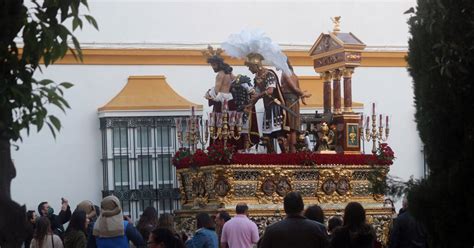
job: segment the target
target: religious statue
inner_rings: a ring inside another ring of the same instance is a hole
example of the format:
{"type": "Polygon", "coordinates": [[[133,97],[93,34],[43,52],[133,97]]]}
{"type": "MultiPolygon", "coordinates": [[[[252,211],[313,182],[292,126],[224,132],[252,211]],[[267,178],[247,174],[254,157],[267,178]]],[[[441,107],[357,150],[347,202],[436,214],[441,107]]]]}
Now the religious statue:
{"type": "Polygon", "coordinates": [[[330,129],[330,128],[326,122],[322,122],[317,131],[317,145],[316,150],[319,151],[327,151],[332,150],[331,147],[333,145],[334,139],[334,131],[330,129]]]}
{"type": "Polygon", "coordinates": [[[287,116],[288,120],[288,125],[290,129],[288,136],[289,144],[289,152],[294,153],[298,150],[296,149],[297,137],[297,133],[301,130],[300,115],[300,109],[299,100],[301,99],[302,103],[306,105],[305,98],[311,97],[311,94],[301,90],[299,86],[299,82],[298,78],[294,72],[289,60],[287,62],[289,67],[291,71],[291,75],[282,74],[281,85],[282,91],[285,102],[286,107],[292,110],[295,115],[290,114],[287,116]]]}
{"type": "Polygon", "coordinates": [[[279,146],[282,152],[286,151],[284,139],[289,130],[287,114],[298,115],[285,105],[285,101],[281,88],[278,76],[275,71],[263,66],[263,62],[280,70],[287,75],[291,77],[292,73],[287,64],[287,58],[276,43],[272,42],[264,33],[258,30],[244,30],[238,34],[232,34],[227,41],[222,44],[222,48],[231,56],[245,60],[245,64],[255,76],[254,81],[255,92],[247,109],[254,105],[258,100],[263,99],[264,109],[262,128],[262,133],[264,144],[267,144],[267,153],[274,153],[274,139],[278,139],[279,146]]]}
{"type": "Polygon", "coordinates": [[[340,22],[341,16],[336,16],[333,18],[332,16],[331,19],[332,20],[334,25],[333,29],[333,33],[337,33],[340,32],[340,22]]]}
{"type": "Polygon", "coordinates": [[[257,53],[252,53],[247,56],[247,60],[245,62],[249,69],[255,76],[254,82],[255,86],[256,94],[253,95],[250,103],[252,107],[259,99],[263,99],[264,105],[264,118],[262,126],[262,132],[267,145],[267,150],[270,154],[275,152],[271,139],[280,138],[279,142],[281,151],[285,153],[284,140],[280,137],[284,137],[285,131],[289,131],[287,115],[285,110],[281,107],[285,103],[278,78],[277,74],[273,70],[263,67],[262,64],[263,56],[257,53]]]}
{"type": "MultiPolygon", "coordinates": [[[[226,106],[230,112],[231,111],[243,112],[245,108],[250,102],[250,94],[254,93],[250,78],[244,75],[235,75],[232,73],[233,69],[229,64],[225,63],[221,54],[223,50],[219,48],[215,50],[209,45],[207,50],[202,53],[207,57],[207,61],[216,73],[215,86],[210,89],[205,93],[205,97],[209,102],[209,106],[213,106],[213,112],[218,113],[222,113],[222,108],[226,106]]],[[[259,139],[255,109],[250,113],[243,113],[242,118],[243,126],[242,124],[241,138],[236,140],[232,140],[231,143],[238,150],[247,149],[258,143],[259,139]]]]}

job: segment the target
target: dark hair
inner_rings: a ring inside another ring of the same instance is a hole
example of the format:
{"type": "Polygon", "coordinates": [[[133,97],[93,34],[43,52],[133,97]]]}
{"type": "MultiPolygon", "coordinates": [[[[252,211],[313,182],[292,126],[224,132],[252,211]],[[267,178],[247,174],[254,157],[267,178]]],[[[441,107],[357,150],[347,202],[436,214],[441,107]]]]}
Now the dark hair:
{"type": "Polygon", "coordinates": [[[176,232],[174,225],[174,220],[173,215],[172,215],[168,213],[164,213],[162,214],[161,214],[158,220],[158,222],[157,227],[166,228],[173,232],[173,233],[177,233],[176,232]]]}
{"type": "Polygon", "coordinates": [[[298,192],[289,192],[284,198],[284,209],[286,214],[296,214],[300,213],[304,209],[304,205],[302,197],[300,193],[298,192]]]}
{"type": "Polygon", "coordinates": [[[34,241],[31,242],[36,242],[37,246],[37,247],[42,248],[42,245],[45,238],[48,234],[52,234],[51,228],[51,224],[49,218],[45,216],[41,216],[36,222],[36,225],[34,235],[34,241]]]}
{"type": "Polygon", "coordinates": [[[42,202],[38,205],[37,209],[40,216],[43,216],[42,211],[43,208],[45,204],[49,203],[47,202],[42,202]]]}
{"type": "Polygon", "coordinates": [[[183,248],[185,247],[181,239],[167,228],[155,228],[151,233],[153,242],[157,244],[163,243],[165,247],[166,248],[183,248]]]}
{"type": "Polygon", "coordinates": [[[216,56],[212,56],[207,59],[207,63],[212,64],[217,64],[218,66],[219,71],[223,70],[225,74],[231,74],[233,70],[233,69],[229,64],[225,63],[223,59],[220,57],[216,56]]]}
{"type": "Polygon", "coordinates": [[[317,205],[311,205],[313,206],[309,206],[305,211],[304,216],[309,219],[324,224],[324,220],[325,218],[324,213],[321,207],[317,205]]]}
{"type": "Polygon", "coordinates": [[[140,217],[136,226],[139,232],[140,232],[144,239],[148,238],[150,232],[157,226],[158,222],[157,210],[154,207],[150,206],[146,207],[140,217]]]}
{"type": "Polygon", "coordinates": [[[333,232],[333,230],[337,227],[342,226],[343,222],[341,218],[336,216],[331,217],[328,221],[328,230],[329,232],[333,232]]]}
{"type": "Polygon", "coordinates": [[[70,220],[69,224],[66,230],[66,232],[75,231],[75,230],[84,232],[85,233],[86,233],[86,229],[85,225],[87,217],[87,216],[86,212],[82,210],[76,209],[73,213],[70,220]]]}
{"type": "Polygon", "coordinates": [[[213,227],[213,223],[211,218],[209,214],[205,213],[200,213],[196,215],[197,228],[208,228],[212,229],[213,227]]]}
{"type": "Polygon", "coordinates": [[[220,211],[218,212],[219,218],[224,220],[224,222],[226,222],[231,219],[231,217],[228,212],[224,211],[220,211]]]}
{"type": "Polygon", "coordinates": [[[154,207],[150,206],[148,207],[146,207],[140,217],[137,224],[137,228],[142,228],[147,225],[150,225],[155,226],[158,224],[158,220],[157,211],[154,207]]]}
{"type": "Polygon", "coordinates": [[[28,210],[26,216],[27,216],[27,220],[31,220],[33,218],[35,211],[33,210],[28,210]]]}
{"type": "Polygon", "coordinates": [[[248,206],[244,203],[240,203],[236,205],[236,214],[243,214],[249,209],[248,206]]]}
{"type": "Polygon", "coordinates": [[[364,224],[366,219],[365,212],[365,210],[361,204],[357,202],[352,202],[348,203],[346,207],[345,207],[343,220],[344,226],[349,227],[358,227],[364,224]]]}

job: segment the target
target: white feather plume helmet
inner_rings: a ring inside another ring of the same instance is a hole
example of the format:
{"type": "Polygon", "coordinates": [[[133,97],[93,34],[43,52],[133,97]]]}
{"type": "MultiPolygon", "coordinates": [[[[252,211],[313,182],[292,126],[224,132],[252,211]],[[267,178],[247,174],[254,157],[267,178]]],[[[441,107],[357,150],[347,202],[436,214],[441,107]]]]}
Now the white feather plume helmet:
{"type": "Polygon", "coordinates": [[[292,73],[287,62],[287,56],[282,52],[281,48],[268,37],[262,30],[256,29],[244,29],[239,33],[230,35],[227,41],[223,42],[221,46],[228,55],[236,58],[245,59],[248,54],[255,53],[262,55],[264,59],[262,62],[267,65],[274,66],[277,70],[281,70],[284,74],[291,75],[292,73]]]}

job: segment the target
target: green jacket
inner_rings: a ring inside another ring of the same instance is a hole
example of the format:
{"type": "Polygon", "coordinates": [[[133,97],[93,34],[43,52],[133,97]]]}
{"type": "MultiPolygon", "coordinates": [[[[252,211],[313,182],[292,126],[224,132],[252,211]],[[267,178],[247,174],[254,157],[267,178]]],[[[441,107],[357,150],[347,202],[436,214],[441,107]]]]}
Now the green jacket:
{"type": "Polygon", "coordinates": [[[87,239],[85,233],[81,231],[77,230],[71,230],[68,232],[66,232],[64,239],[64,248],[85,248],[87,244],[87,239]]]}

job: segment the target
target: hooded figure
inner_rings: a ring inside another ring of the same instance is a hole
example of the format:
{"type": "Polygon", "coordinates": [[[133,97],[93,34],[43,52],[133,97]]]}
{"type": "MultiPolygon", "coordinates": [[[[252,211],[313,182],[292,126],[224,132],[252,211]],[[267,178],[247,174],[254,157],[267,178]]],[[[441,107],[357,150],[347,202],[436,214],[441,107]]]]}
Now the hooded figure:
{"type": "Polygon", "coordinates": [[[104,198],[101,203],[101,214],[94,225],[93,231],[93,235],[96,239],[96,244],[98,248],[129,247],[129,240],[137,247],[145,247],[145,243],[143,238],[134,226],[128,223],[128,221],[124,221],[119,199],[112,195],[104,198]]]}

